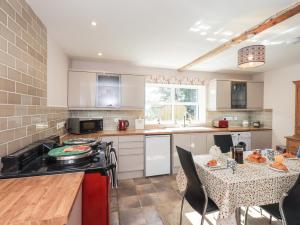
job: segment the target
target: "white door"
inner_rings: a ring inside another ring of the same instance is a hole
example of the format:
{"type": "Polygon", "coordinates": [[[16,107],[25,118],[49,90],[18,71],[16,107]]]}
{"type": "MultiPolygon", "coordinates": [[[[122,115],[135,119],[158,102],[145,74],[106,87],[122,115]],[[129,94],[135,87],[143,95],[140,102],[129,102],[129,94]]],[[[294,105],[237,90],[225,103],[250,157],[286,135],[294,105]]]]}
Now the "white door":
{"type": "Polygon", "coordinates": [[[146,136],[146,147],[145,151],[146,155],[146,160],[145,165],[146,163],[145,172],[145,176],[153,176],[157,175],[170,174],[170,165],[171,167],[170,160],[170,135],[154,135],[152,136],[146,136]]]}

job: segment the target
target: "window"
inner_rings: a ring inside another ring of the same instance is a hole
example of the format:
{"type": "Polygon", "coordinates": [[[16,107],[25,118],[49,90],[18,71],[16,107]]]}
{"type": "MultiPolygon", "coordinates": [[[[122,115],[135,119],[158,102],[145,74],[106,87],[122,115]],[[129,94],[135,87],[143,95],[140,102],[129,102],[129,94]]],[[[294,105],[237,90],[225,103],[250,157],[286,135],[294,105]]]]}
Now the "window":
{"type": "Polygon", "coordinates": [[[148,124],[155,124],[159,123],[166,124],[182,124],[185,116],[188,122],[195,124],[201,124],[205,122],[205,86],[187,85],[159,84],[146,84],[146,108],[145,106],[146,122],[148,124]]]}

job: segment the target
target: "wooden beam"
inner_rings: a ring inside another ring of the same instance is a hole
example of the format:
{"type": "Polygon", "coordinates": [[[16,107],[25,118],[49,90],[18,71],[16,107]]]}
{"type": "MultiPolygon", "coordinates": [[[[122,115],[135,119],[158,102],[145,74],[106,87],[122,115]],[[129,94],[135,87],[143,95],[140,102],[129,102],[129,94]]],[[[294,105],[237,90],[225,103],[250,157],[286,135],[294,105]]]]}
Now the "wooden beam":
{"type": "Polygon", "coordinates": [[[235,37],[219,46],[201,56],[194,60],[190,63],[178,69],[178,71],[183,72],[181,71],[187,70],[196,65],[230,48],[235,45],[239,44],[241,42],[253,37],[254,36],[288,19],[299,13],[300,13],[300,2],[297,2],[297,3],[277,13],[271,17],[259,24],[249,29],[236,37],[235,37]]]}

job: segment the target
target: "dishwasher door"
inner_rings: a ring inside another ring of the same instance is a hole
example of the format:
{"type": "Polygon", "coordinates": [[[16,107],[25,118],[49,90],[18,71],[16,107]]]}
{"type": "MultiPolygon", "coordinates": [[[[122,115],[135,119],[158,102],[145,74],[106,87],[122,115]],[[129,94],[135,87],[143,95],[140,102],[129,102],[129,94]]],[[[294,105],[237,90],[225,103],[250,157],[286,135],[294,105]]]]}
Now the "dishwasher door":
{"type": "Polygon", "coordinates": [[[171,140],[170,135],[150,135],[145,137],[146,141],[145,154],[145,176],[154,176],[159,175],[170,174],[171,168],[171,148],[170,150],[171,140]]]}

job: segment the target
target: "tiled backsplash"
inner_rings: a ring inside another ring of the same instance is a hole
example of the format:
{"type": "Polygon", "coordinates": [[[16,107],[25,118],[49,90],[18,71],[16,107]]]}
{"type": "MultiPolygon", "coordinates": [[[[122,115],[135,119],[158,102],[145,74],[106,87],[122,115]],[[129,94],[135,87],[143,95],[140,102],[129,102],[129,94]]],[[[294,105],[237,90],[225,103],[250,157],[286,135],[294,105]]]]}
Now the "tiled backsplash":
{"type": "Polygon", "coordinates": [[[207,112],[206,121],[207,126],[211,126],[213,120],[224,119],[222,118],[227,117],[236,118],[236,120],[229,120],[229,126],[231,127],[238,126],[242,126],[242,122],[243,120],[247,120],[250,122],[256,121],[260,121],[261,122],[261,126],[271,128],[272,126],[272,111],[270,110],[267,110],[263,111],[254,111],[244,112],[224,111],[219,111],[215,112],[211,111],[207,112]]]}
{"type": "MultiPolygon", "coordinates": [[[[144,117],[144,110],[135,111],[125,110],[120,111],[114,110],[98,110],[100,111],[94,110],[71,110],[70,113],[70,117],[75,117],[98,118],[103,118],[104,124],[104,130],[117,130],[117,123],[114,121],[117,119],[124,119],[128,120],[130,124],[129,129],[134,129],[135,119],[144,117]]],[[[255,121],[259,120],[262,124],[262,126],[272,128],[272,113],[269,109],[265,111],[243,112],[232,112],[228,111],[222,112],[207,112],[206,118],[207,120],[206,125],[211,126],[213,120],[218,119],[222,119],[225,117],[236,117],[236,120],[229,121],[229,126],[233,127],[236,126],[241,126],[243,120],[255,121]]],[[[147,125],[147,129],[148,128],[153,126],[147,125]]],[[[153,127],[158,128],[154,125],[153,127]]]]}
{"type": "Polygon", "coordinates": [[[39,139],[44,138],[53,134],[64,132],[64,130],[57,131],[56,126],[57,122],[65,121],[68,116],[67,108],[51,107],[47,107],[47,32],[46,28],[30,7],[25,0],[1,0],[0,9],[0,157],[13,152],[39,139]],[[36,124],[47,125],[43,128],[37,128],[36,124]]]}
{"type": "Polygon", "coordinates": [[[70,117],[82,117],[95,118],[99,118],[103,117],[104,129],[105,130],[116,130],[117,128],[117,123],[114,121],[117,119],[121,119],[128,120],[129,122],[129,128],[127,129],[135,129],[135,119],[136,119],[140,117],[144,117],[144,111],[142,110],[120,110],[122,111],[116,110],[98,110],[100,111],[92,110],[87,110],[83,111],[77,110],[73,110],[71,111],[70,112],[70,117]]]}

